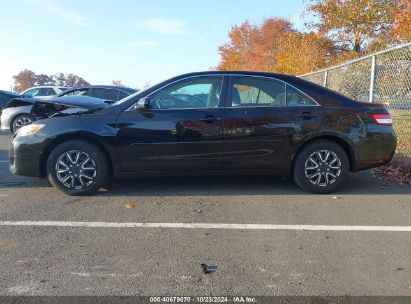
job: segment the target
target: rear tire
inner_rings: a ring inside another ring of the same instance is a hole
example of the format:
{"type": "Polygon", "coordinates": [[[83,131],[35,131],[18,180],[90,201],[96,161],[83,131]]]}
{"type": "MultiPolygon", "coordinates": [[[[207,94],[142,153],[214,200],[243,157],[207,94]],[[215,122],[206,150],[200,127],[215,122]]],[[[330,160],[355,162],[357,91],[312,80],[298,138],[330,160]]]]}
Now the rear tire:
{"type": "Polygon", "coordinates": [[[324,194],[333,192],[344,182],[348,175],[350,167],[348,156],[342,147],[334,142],[327,140],[317,140],[307,145],[299,152],[294,161],[293,170],[293,177],[298,186],[309,192],[320,194],[324,194]]]}
{"type": "Polygon", "coordinates": [[[77,196],[90,195],[95,193],[108,182],[110,170],[108,162],[101,150],[95,145],[87,141],[81,140],[70,140],[59,145],[53,149],[48,158],[47,163],[47,168],[48,178],[51,184],[59,190],[64,193],[71,196],[77,196]]]}

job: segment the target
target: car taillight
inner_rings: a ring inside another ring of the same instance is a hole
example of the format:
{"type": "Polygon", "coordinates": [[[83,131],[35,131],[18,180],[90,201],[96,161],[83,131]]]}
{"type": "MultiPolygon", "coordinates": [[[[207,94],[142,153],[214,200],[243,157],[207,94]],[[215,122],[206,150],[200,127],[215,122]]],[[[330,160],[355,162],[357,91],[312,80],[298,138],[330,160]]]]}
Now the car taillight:
{"type": "Polygon", "coordinates": [[[392,126],[393,120],[390,114],[371,114],[372,119],[379,125],[392,126]]]}

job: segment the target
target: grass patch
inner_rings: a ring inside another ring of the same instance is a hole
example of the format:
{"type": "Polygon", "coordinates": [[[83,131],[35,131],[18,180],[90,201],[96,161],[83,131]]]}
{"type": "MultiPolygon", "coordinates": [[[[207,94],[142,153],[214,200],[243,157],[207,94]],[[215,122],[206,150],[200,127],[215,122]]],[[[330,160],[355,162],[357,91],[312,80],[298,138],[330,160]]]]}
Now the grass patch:
{"type": "Polygon", "coordinates": [[[411,110],[407,110],[389,109],[389,111],[394,120],[393,126],[397,137],[397,145],[396,154],[393,160],[388,165],[372,169],[371,171],[381,174],[383,179],[387,181],[397,182],[397,183],[411,186],[411,110]]]}
{"type": "Polygon", "coordinates": [[[397,138],[397,154],[400,158],[402,157],[411,158],[411,110],[400,110],[390,109],[389,111],[392,116],[394,120],[394,128],[397,138]]]}

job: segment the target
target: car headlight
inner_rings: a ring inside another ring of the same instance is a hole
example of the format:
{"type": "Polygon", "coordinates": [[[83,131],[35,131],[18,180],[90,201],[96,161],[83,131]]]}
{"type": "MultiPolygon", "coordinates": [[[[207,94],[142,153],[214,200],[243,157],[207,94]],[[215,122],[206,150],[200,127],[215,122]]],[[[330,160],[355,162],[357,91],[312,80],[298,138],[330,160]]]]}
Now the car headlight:
{"type": "Polygon", "coordinates": [[[45,125],[43,124],[31,124],[21,127],[17,132],[17,136],[22,136],[33,135],[40,131],[45,125]]]}

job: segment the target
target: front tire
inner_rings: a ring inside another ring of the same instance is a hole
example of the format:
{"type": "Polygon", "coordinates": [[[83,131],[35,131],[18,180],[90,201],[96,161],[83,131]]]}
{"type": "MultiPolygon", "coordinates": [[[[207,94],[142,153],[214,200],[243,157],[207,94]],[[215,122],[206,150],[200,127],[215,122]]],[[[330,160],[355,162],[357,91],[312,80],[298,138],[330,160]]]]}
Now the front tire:
{"type": "Polygon", "coordinates": [[[35,120],[34,117],[28,114],[20,114],[14,118],[11,124],[10,128],[13,134],[14,133],[18,131],[18,129],[19,129],[24,126],[27,125],[31,124],[35,120]]]}
{"type": "Polygon", "coordinates": [[[329,140],[317,140],[304,147],[298,154],[295,159],[293,169],[293,176],[296,183],[305,190],[313,193],[322,194],[330,193],[336,190],[346,180],[350,168],[348,156],[341,146],[329,140]]]}
{"type": "Polygon", "coordinates": [[[109,178],[109,166],[107,160],[102,152],[98,147],[91,143],[83,140],[70,140],[59,145],[53,149],[48,158],[47,165],[48,179],[52,185],[62,192],[68,195],[73,196],[90,195],[96,193],[100,188],[106,184],[109,178]]]}

